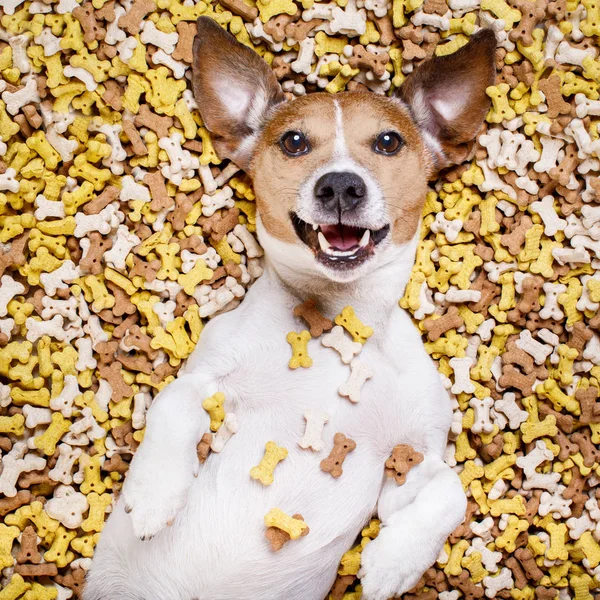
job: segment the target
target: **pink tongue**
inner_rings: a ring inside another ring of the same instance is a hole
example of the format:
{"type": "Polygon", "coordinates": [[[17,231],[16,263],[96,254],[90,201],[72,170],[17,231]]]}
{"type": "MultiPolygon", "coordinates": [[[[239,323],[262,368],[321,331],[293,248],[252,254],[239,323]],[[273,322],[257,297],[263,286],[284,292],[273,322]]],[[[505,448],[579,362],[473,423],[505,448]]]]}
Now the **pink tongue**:
{"type": "Polygon", "coordinates": [[[359,240],[357,236],[358,230],[354,228],[346,227],[342,225],[324,225],[320,227],[323,234],[331,246],[339,250],[347,250],[357,245],[358,245],[359,240]]]}

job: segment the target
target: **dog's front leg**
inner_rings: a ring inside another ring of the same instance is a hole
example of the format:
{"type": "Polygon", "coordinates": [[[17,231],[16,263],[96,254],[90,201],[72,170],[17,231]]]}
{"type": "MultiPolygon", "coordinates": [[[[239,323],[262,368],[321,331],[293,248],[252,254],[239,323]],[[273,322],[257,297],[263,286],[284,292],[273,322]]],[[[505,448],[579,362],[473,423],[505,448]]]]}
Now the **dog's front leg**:
{"type": "Polygon", "coordinates": [[[438,457],[427,457],[421,464],[411,470],[404,485],[397,486],[393,479],[388,479],[384,484],[378,503],[378,511],[382,524],[380,535],[363,549],[360,575],[363,587],[363,599],[368,600],[386,600],[404,593],[414,587],[422,575],[436,560],[448,536],[464,519],[466,508],[466,498],[459,477],[438,457]]]}
{"type": "Polygon", "coordinates": [[[188,490],[199,468],[196,446],[202,435],[209,428],[209,417],[202,405],[203,399],[215,393],[217,388],[213,378],[196,372],[184,375],[166,387],[155,399],[148,412],[144,440],[135,454],[123,488],[125,510],[130,513],[135,534],[142,539],[149,539],[172,520],[185,503],[188,490]]]}

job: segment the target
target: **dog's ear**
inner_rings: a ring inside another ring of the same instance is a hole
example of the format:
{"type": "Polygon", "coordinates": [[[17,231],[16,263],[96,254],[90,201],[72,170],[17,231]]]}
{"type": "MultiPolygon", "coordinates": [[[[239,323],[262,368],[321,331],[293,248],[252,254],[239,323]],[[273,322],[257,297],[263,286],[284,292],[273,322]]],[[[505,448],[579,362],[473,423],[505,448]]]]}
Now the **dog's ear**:
{"type": "Polygon", "coordinates": [[[200,17],[197,21],[197,33],[193,46],[193,89],[204,123],[213,136],[215,149],[221,158],[229,158],[242,168],[247,167],[257,135],[273,107],[285,99],[282,90],[268,65],[251,49],[241,44],[210,17],[200,17]]]}
{"type": "Polygon", "coordinates": [[[444,56],[436,56],[423,63],[410,74],[396,94],[408,105],[414,118],[424,134],[427,145],[434,158],[436,170],[465,160],[490,106],[490,100],[486,93],[486,87],[494,85],[496,38],[492,29],[484,29],[471,36],[470,42],[454,53],[444,56]]]}

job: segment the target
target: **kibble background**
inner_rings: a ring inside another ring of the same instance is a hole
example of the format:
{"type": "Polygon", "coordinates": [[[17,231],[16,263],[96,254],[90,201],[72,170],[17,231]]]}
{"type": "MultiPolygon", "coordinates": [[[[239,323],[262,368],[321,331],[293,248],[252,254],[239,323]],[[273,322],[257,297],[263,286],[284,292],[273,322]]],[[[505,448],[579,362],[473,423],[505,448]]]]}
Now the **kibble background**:
{"type": "MultiPolygon", "coordinates": [[[[189,2],[174,0],[35,0],[4,0],[0,9],[0,309],[0,538],[1,600],[76,598],[114,495],[118,493],[132,455],[143,436],[145,410],[156,393],[173,378],[198,339],[204,319],[235,307],[260,272],[260,250],[247,236],[255,232],[255,204],[248,177],[217,159],[191,93],[191,46],[197,16],[209,15],[271,64],[289,99],[319,90],[367,89],[389,95],[424,58],[455,52],[481,26],[493,26],[498,35],[497,86],[487,90],[494,104],[471,158],[433,181],[425,209],[417,263],[401,305],[412,313],[449,387],[455,385],[455,415],[447,455],[470,496],[467,521],[452,535],[437,563],[406,598],[572,598],[586,600],[600,597],[600,510],[595,499],[599,476],[600,409],[596,398],[600,375],[600,278],[599,133],[600,7],[595,0],[509,0],[341,0],[327,4],[293,0],[189,2]],[[467,393],[456,383],[451,358],[473,357],[467,393]],[[525,331],[547,346],[538,362],[518,347],[525,331]],[[529,473],[515,462],[536,449],[553,455],[529,473]],[[549,492],[535,483],[556,472],[549,492]]],[[[342,561],[332,599],[359,599],[358,551],[378,530],[374,521],[342,561]]]]}

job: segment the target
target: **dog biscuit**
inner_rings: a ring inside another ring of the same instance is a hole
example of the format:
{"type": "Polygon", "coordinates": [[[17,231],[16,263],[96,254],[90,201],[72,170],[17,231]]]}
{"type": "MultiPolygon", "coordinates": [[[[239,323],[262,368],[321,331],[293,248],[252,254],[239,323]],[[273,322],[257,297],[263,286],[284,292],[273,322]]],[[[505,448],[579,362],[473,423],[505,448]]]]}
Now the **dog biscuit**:
{"type": "Polygon", "coordinates": [[[303,519],[289,516],[280,509],[278,508],[273,508],[264,516],[264,523],[267,528],[276,528],[287,534],[292,541],[302,536],[304,531],[308,529],[308,527],[303,519]]]}
{"type": "MultiPolygon", "coordinates": [[[[265,532],[265,536],[269,541],[271,545],[271,549],[274,551],[279,551],[291,538],[289,533],[278,526],[269,526],[265,532]]],[[[292,519],[303,522],[304,520],[301,514],[293,514],[292,519]]],[[[299,537],[303,537],[308,534],[310,530],[306,525],[299,537]]]]}
{"type": "Polygon", "coordinates": [[[274,480],[273,474],[278,463],[285,459],[288,454],[288,450],[282,447],[277,446],[275,442],[269,441],[265,446],[265,454],[258,465],[254,467],[250,470],[250,476],[255,479],[261,482],[264,486],[268,486],[272,484],[274,480]]]}
{"type": "Polygon", "coordinates": [[[311,335],[308,331],[304,330],[300,333],[294,332],[287,333],[286,339],[292,348],[292,357],[288,364],[289,368],[296,369],[300,367],[305,368],[309,368],[313,363],[312,359],[308,354],[308,342],[311,338],[311,335]]]}
{"type": "Polygon", "coordinates": [[[385,473],[387,477],[394,477],[398,485],[403,485],[410,470],[422,462],[424,458],[423,454],[414,450],[411,446],[404,444],[400,444],[393,448],[391,456],[386,460],[385,467],[385,473]]]}
{"type": "Polygon", "coordinates": [[[333,447],[328,457],[320,462],[322,472],[329,473],[335,480],[343,474],[343,464],[348,454],[356,448],[356,444],[353,440],[338,432],[334,435],[333,442],[333,447]]]}
{"type": "Polygon", "coordinates": [[[294,316],[305,321],[309,328],[310,335],[315,338],[319,337],[325,332],[330,331],[333,326],[333,322],[322,315],[318,309],[315,300],[309,299],[294,308],[294,316]]]}
{"type": "Polygon", "coordinates": [[[217,392],[212,396],[204,400],[202,404],[203,408],[207,411],[210,417],[210,428],[212,432],[217,432],[224,422],[225,416],[224,404],[225,400],[225,395],[221,392],[217,392]]]}
{"type": "Polygon", "coordinates": [[[356,315],[353,308],[349,306],[344,307],[339,315],[335,317],[335,324],[341,326],[353,337],[354,342],[358,342],[364,345],[369,337],[371,337],[374,333],[372,328],[363,324],[356,315]]]}

